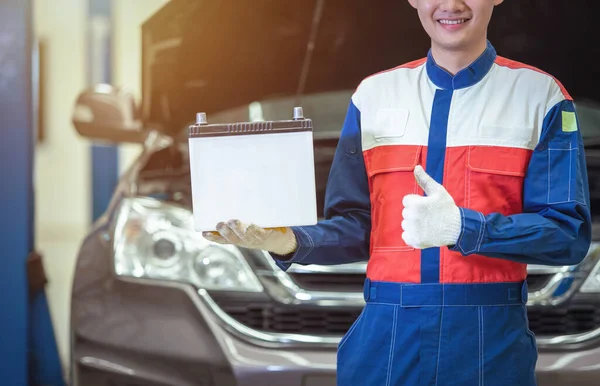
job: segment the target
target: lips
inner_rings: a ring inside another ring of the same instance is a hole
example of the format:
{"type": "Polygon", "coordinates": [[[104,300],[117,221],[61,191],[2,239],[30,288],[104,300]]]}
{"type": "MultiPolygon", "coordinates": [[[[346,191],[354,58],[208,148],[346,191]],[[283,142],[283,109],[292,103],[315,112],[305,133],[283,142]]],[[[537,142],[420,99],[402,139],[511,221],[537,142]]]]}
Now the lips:
{"type": "Polygon", "coordinates": [[[463,18],[465,19],[442,19],[438,20],[439,23],[447,25],[452,25],[461,24],[469,20],[470,19],[463,18]]]}
{"type": "Polygon", "coordinates": [[[470,19],[468,18],[454,18],[450,19],[438,19],[437,21],[441,26],[443,28],[447,30],[451,31],[462,28],[470,19]]]}

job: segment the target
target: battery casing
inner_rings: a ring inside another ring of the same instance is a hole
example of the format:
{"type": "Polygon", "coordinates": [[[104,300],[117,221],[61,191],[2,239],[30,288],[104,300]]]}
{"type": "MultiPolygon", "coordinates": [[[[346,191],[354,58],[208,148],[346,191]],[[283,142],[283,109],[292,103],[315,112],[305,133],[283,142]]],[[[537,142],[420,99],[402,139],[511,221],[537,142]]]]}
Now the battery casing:
{"type": "Polygon", "coordinates": [[[195,231],[214,231],[218,222],[236,219],[248,224],[252,223],[264,228],[313,225],[317,223],[316,190],[312,122],[309,118],[279,121],[244,122],[225,124],[215,124],[197,123],[189,127],[189,157],[191,176],[192,199],[195,231]]]}

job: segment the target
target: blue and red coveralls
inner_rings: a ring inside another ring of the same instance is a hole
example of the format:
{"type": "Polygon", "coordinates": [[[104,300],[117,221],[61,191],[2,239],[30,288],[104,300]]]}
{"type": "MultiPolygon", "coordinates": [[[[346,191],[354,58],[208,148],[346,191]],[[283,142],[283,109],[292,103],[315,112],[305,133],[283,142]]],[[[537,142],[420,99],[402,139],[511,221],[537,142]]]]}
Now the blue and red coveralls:
{"type": "Polygon", "coordinates": [[[346,386],[427,385],[534,385],[537,351],[533,334],[529,331],[525,304],[527,299],[526,264],[565,265],[580,263],[589,249],[591,234],[588,186],[584,150],[572,99],[557,79],[535,68],[498,56],[489,41],[485,52],[467,68],[453,76],[438,66],[431,56],[374,75],[363,80],[352,97],[330,173],[326,195],[326,219],[315,226],[293,228],[299,247],[289,260],[273,255],[282,270],[293,264],[339,264],[368,260],[364,310],[338,345],[338,384],[346,386]],[[422,250],[412,248],[402,241],[402,198],[409,193],[423,194],[412,174],[417,163],[423,165],[427,173],[447,189],[460,209],[463,227],[456,245],[422,250]]]}

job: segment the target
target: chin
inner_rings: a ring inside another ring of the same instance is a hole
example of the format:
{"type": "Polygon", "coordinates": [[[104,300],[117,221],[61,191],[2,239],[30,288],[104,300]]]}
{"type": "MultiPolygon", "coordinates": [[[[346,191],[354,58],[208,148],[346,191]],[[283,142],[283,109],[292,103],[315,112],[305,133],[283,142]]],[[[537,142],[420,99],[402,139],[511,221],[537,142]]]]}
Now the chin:
{"type": "Polygon", "coordinates": [[[466,49],[472,45],[473,43],[463,36],[459,36],[453,35],[455,36],[439,36],[432,41],[437,45],[447,50],[462,50],[466,49]]]}
{"type": "Polygon", "coordinates": [[[438,40],[433,42],[438,46],[446,50],[453,51],[461,50],[465,49],[468,45],[463,41],[453,40],[438,40]]]}

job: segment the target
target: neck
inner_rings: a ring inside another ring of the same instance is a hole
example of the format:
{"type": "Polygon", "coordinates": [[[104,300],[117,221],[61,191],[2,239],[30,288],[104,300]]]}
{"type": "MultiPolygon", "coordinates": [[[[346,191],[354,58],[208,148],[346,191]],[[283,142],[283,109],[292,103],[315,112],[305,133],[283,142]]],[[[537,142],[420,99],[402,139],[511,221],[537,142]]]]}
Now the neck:
{"type": "Polygon", "coordinates": [[[431,52],[436,64],[453,75],[466,68],[478,58],[485,50],[487,46],[487,40],[484,39],[476,45],[463,49],[451,49],[432,43],[431,52]]]}

